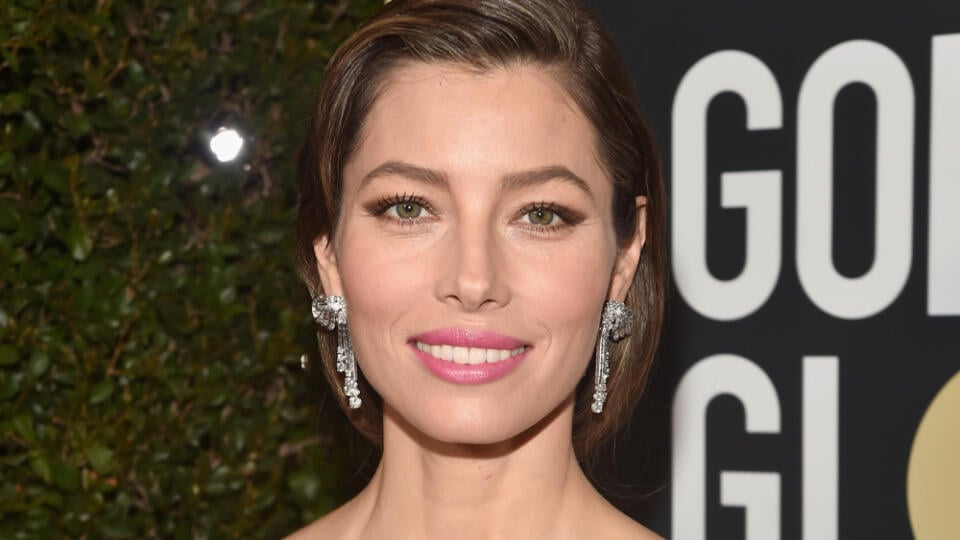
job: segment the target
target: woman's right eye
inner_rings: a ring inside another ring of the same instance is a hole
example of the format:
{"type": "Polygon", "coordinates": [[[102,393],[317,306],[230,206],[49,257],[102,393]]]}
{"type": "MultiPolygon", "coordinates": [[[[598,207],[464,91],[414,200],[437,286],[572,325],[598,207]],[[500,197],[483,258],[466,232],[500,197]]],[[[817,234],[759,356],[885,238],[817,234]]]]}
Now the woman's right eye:
{"type": "Polygon", "coordinates": [[[377,216],[401,225],[412,225],[420,223],[424,220],[430,218],[433,214],[432,210],[426,201],[418,197],[406,194],[382,198],[367,205],[367,211],[372,215],[377,216]]]}

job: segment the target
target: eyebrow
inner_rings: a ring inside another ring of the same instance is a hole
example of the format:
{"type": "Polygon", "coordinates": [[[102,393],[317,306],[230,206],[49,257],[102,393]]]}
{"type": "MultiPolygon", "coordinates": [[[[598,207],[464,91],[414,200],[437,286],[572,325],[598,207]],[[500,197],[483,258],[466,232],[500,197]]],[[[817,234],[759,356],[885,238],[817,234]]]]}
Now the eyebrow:
{"type": "Polygon", "coordinates": [[[400,161],[388,161],[383,163],[366,174],[362,179],[358,189],[361,190],[375,179],[386,176],[401,176],[424,184],[441,187],[447,187],[449,183],[446,175],[441,172],[400,161]]]}
{"type": "Polygon", "coordinates": [[[561,180],[569,183],[577,187],[586,193],[592,200],[593,194],[588,185],[584,180],[564,166],[560,165],[551,165],[539,168],[511,173],[502,178],[501,185],[501,190],[504,191],[518,189],[540,185],[553,180],[561,180]]]}
{"type": "MultiPolygon", "coordinates": [[[[593,198],[593,192],[585,181],[566,167],[561,165],[551,165],[533,169],[509,173],[501,179],[500,191],[516,190],[544,184],[554,180],[559,180],[572,184],[593,198]]],[[[392,160],[383,163],[369,172],[362,178],[359,188],[361,190],[375,179],[386,176],[400,176],[421,183],[432,186],[448,188],[449,180],[445,173],[405,162],[392,160]]]]}

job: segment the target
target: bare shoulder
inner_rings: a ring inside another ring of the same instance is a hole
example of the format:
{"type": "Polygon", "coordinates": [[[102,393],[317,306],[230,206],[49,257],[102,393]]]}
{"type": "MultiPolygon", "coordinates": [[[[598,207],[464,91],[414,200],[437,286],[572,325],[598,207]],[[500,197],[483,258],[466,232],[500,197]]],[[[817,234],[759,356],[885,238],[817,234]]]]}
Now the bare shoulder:
{"type": "Polygon", "coordinates": [[[608,532],[602,537],[607,539],[616,540],[664,540],[661,536],[627,516],[621,513],[621,518],[610,522],[608,532]]]}
{"type": "Polygon", "coordinates": [[[603,511],[603,519],[602,534],[596,534],[590,537],[603,538],[609,540],[664,540],[661,536],[634,520],[612,505],[607,502],[603,511]]]}
{"type": "Polygon", "coordinates": [[[335,538],[340,539],[356,538],[359,530],[358,509],[358,502],[356,498],[288,536],[283,540],[315,540],[335,538]]]}
{"type": "Polygon", "coordinates": [[[625,516],[626,522],[617,528],[616,532],[613,532],[605,538],[628,540],[665,540],[661,536],[637,522],[625,516]]]}

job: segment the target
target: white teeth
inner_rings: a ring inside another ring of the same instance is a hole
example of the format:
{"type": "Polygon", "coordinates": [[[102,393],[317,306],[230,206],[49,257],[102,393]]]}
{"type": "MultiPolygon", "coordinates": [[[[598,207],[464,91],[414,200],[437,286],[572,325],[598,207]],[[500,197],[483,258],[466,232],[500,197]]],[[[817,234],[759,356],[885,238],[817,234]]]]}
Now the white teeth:
{"type": "Polygon", "coordinates": [[[475,365],[485,363],[494,363],[522,354],[527,347],[521,346],[511,350],[463,347],[447,345],[431,345],[417,341],[415,345],[417,349],[436,358],[447,361],[452,361],[458,364],[464,364],[475,365]]]}
{"type": "Polygon", "coordinates": [[[468,363],[474,365],[479,364],[485,362],[486,358],[486,349],[476,348],[469,348],[469,358],[468,363]]]}

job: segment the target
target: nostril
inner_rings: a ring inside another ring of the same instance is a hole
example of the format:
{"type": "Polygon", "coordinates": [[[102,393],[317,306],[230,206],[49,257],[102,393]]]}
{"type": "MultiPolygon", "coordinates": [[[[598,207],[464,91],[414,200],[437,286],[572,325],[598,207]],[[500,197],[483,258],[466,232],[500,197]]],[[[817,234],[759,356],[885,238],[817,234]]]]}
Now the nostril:
{"type": "Polygon", "coordinates": [[[508,301],[509,297],[505,279],[502,254],[487,226],[478,223],[473,228],[462,225],[449,238],[441,264],[437,295],[442,301],[455,303],[462,309],[471,310],[488,309],[493,306],[503,305],[508,301]]]}

